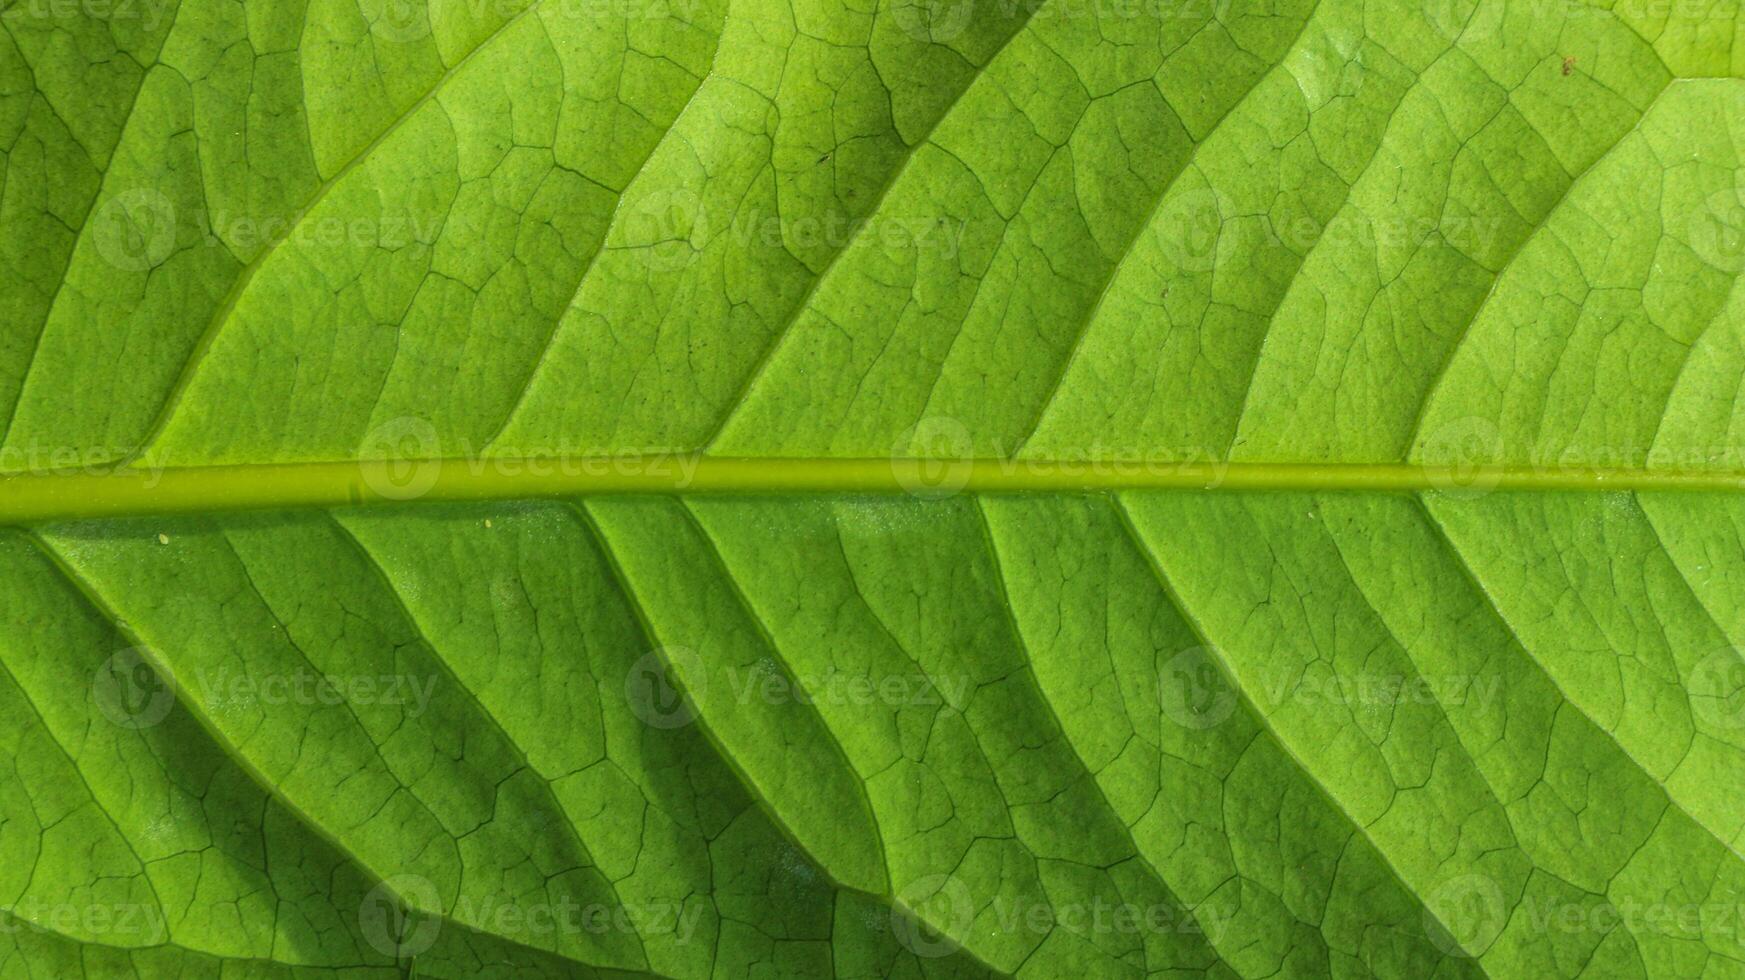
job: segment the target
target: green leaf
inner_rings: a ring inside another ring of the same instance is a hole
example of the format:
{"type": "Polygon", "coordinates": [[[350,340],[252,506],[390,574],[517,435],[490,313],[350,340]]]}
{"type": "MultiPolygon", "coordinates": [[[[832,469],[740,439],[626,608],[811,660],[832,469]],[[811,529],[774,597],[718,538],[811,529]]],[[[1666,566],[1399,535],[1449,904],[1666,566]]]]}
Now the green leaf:
{"type": "Polygon", "coordinates": [[[988,0],[7,0],[0,4],[0,711],[0,977],[1691,977],[1745,977],[1745,29],[1741,0],[988,0]]]}

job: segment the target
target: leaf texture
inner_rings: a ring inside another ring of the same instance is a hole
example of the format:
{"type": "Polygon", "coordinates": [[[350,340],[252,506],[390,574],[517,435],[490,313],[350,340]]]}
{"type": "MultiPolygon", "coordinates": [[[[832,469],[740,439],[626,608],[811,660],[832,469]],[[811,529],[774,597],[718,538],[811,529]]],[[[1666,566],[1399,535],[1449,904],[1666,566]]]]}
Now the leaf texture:
{"type": "Polygon", "coordinates": [[[1745,144],[1745,11],[1738,0],[984,0],[11,0],[0,13],[0,706],[0,977],[1745,977],[1745,144]],[[536,466],[649,465],[677,467],[642,494],[550,490],[536,466]],[[1177,466],[1264,475],[1272,491],[1150,489],[1124,472],[1177,466]],[[755,493],[688,492],[712,465],[763,472],[755,493]],[[886,462],[885,476],[807,486],[809,468],[886,462]],[[195,507],[162,505],[157,480],[213,488],[195,507]],[[1009,493],[975,485],[963,467],[1007,467],[1009,493]],[[480,492],[431,491],[436,474],[472,471],[480,492]],[[1077,465],[1077,487],[1025,475],[1077,465]],[[1710,492],[1647,489],[1668,474],[1710,492]]]}

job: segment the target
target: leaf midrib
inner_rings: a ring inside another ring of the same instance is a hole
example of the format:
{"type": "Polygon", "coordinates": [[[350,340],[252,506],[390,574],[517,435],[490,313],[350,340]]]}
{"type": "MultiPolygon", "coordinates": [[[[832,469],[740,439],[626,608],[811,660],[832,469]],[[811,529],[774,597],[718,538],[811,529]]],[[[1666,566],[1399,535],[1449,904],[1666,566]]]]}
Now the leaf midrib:
{"type": "Polygon", "coordinates": [[[1549,467],[1526,464],[1301,463],[1141,460],[1060,460],[937,458],[718,457],[680,454],[606,457],[490,457],[243,464],[174,468],[131,467],[102,470],[28,472],[0,475],[0,525],[147,515],[350,506],[410,502],[552,499],[614,494],[909,494],[926,497],[960,493],[1056,493],[1167,490],[1197,491],[1442,492],[1468,497],[1491,492],[1625,492],[1648,491],[1745,492],[1745,471],[1628,467],[1549,467]]]}

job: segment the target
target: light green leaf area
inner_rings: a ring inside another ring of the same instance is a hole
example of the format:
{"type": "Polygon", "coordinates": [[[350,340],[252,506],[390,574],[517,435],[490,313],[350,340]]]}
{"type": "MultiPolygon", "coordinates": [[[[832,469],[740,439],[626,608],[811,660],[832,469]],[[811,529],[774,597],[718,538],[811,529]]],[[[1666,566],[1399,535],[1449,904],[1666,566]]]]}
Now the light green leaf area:
{"type": "Polygon", "coordinates": [[[0,0],[0,712],[0,977],[1186,978],[1745,977],[1745,33],[1739,0],[0,0]],[[680,475],[622,495],[542,482],[528,459],[627,467],[661,453],[680,475]],[[1278,488],[1136,489],[1123,467],[1181,465],[1278,488]],[[456,475],[388,505],[371,464],[456,475]],[[758,474],[756,493],[686,492],[699,472],[758,474]],[[1670,475],[1712,492],[1646,489],[1670,475]]]}

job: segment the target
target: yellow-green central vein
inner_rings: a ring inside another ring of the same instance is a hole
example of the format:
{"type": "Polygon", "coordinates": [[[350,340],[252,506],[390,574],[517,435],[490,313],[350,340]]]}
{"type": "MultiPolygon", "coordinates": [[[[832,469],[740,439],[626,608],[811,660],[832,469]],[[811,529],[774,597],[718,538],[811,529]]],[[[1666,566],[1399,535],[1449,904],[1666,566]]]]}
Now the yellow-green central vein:
{"type": "Polygon", "coordinates": [[[415,501],[465,501],[558,498],[604,494],[820,493],[946,495],[958,492],[1008,493],[1155,490],[1228,491],[1338,491],[1483,493],[1493,491],[1745,491],[1745,472],[1601,467],[1547,468],[1511,465],[1334,464],[959,459],[732,458],[687,455],[442,459],[299,463],[0,475],[0,523],[17,524],[56,520],[157,514],[366,505],[415,501]]]}

